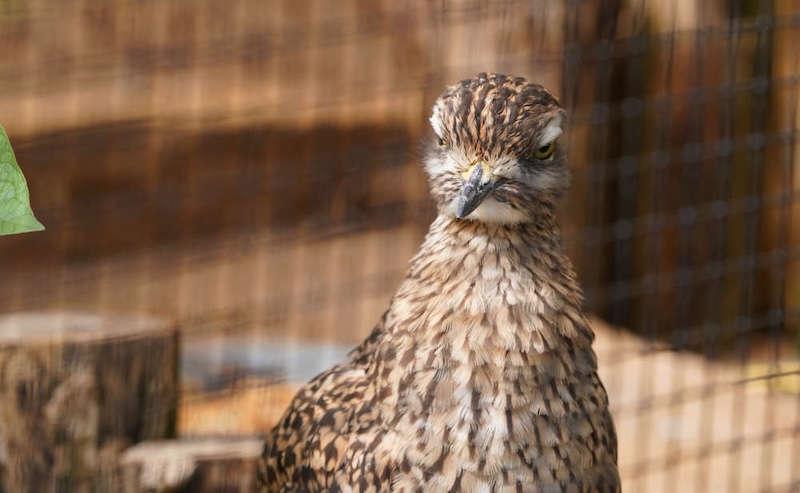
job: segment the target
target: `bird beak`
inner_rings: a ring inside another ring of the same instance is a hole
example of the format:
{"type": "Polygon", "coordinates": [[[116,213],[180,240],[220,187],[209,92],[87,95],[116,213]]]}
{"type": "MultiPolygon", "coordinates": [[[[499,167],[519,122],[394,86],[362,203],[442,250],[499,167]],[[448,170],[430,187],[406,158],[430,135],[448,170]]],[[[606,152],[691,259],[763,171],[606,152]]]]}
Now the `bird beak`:
{"type": "Polygon", "coordinates": [[[475,163],[462,175],[465,179],[457,204],[456,215],[459,219],[463,219],[475,210],[486,197],[496,186],[491,170],[482,160],[475,163]]]}

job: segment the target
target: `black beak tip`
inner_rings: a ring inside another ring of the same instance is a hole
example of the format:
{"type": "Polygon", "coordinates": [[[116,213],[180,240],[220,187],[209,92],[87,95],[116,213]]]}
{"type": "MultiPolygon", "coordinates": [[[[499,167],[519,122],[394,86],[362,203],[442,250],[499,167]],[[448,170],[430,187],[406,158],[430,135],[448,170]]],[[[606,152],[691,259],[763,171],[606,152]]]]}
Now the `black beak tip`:
{"type": "Polygon", "coordinates": [[[466,217],[469,213],[467,212],[465,207],[463,201],[459,201],[459,203],[456,209],[456,214],[455,214],[458,219],[462,219],[466,217]]]}
{"type": "Polygon", "coordinates": [[[482,197],[478,197],[472,196],[466,197],[462,196],[459,200],[456,210],[456,217],[459,219],[463,219],[470,215],[480,204],[482,197]]]}
{"type": "Polygon", "coordinates": [[[464,183],[457,205],[455,214],[458,219],[463,219],[470,215],[474,210],[478,208],[487,195],[494,189],[495,185],[492,181],[482,183],[483,169],[479,164],[464,183]]]}

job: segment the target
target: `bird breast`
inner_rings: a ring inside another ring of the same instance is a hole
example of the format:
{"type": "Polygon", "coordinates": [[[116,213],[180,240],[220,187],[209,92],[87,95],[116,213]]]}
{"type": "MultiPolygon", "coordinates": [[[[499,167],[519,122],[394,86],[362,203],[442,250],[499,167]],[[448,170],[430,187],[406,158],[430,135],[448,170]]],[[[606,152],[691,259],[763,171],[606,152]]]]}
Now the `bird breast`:
{"type": "Polygon", "coordinates": [[[384,455],[395,457],[407,466],[397,481],[415,484],[442,484],[445,492],[454,484],[456,471],[460,471],[462,481],[473,481],[471,489],[462,484],[462,491],[480,491],[481,485],[504,484],[508,479],[532,481],[534,472],[540,481],[566,474],[558,454],[570,451],[569,464],[591,463],[591,448],[579,445],[593,431],[586,410],[602,407],[606,399],[596,375],[596,361],[591,348],[592,333],[580,309],[580,294],[568,261],[557,251],[541,247],[548,242],[519,236],[527,231],[520,227],[513,233],[483,232],[435,222],[386,316],[388,335],[384,342],[398,357],[382,362],[375,381],[389,389],[381,403],[384,416],[392,416],[392,423],[382,444],[384,455]]]}

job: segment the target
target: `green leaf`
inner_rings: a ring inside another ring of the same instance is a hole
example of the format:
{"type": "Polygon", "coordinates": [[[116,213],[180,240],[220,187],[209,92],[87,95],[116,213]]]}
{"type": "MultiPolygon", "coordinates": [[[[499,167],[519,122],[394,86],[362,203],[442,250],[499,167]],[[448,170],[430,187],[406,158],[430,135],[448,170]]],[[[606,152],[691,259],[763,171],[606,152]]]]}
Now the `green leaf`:
{"type": "Polygon", "coordinates": [[[30,206],[28,189],[26,181],[17,163],[8,138],[2,126],[0,126],[0,235],[19,233],[44,230],[44,226],[36,219],[30,206]]]}

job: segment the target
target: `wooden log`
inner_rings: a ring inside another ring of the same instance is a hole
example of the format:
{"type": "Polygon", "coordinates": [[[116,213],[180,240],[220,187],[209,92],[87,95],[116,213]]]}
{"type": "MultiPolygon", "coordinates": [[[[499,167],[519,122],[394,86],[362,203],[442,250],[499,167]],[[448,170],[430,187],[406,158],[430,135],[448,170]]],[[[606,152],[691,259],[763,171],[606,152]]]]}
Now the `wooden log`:
{"type": "Polygon", "coordinates": [[[111,483],[109,491],[117,491],[125,493],[163,492],[184,493],[249,493],[256,490],[257,465],[264,438],[254,437],[213,437],[143,442],[127,450],[121,458],[115,481],[111,483]]]}
{"type": "Polygon", "coordinates": [[[120,453],[127,447],[141,440],[174,437],[179,386],[178,377],[179,340],[176,328],[159,318],[104,316],[81,313],[50,312],[46,313],[22,313],[0,316],[0,492],[85,492],[102,491],[102,471],[114,466],[120,453]]]}

